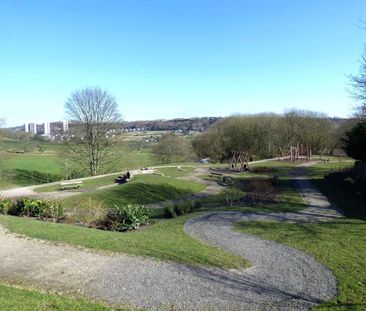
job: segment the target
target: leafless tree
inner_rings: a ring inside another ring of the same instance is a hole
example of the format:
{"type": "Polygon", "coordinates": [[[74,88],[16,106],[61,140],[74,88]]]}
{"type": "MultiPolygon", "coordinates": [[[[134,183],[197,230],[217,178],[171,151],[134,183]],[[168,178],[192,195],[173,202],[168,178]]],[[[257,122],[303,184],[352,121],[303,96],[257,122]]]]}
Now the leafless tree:
{"type": "Polygon", "coordinates": [[[362,118],[366,118],[366,47],[365,50],[360,61],[360,67],[359,74],[357,75],[350,75],[349,78],[350,79],[352,88],[351,93],[354,98],[361,104],[358,108],[357,106],[357,111],[356,115],[362,117],[362,118]]]}
{"type": "Polygon", "coordinates": [[[113,136],[113,130],[121,118],[115,98],[99,87],[94,87],[78,90],[72,93],[65,103],[65,111],[67,115],[74,124],[72,134],[74,135],[72,141],[67,144],[74,155],[74,159],[87,168],[92,176],[98,175],[101,165],[105,164],[111,161],[112,149],[115,143],[113,136]]]}

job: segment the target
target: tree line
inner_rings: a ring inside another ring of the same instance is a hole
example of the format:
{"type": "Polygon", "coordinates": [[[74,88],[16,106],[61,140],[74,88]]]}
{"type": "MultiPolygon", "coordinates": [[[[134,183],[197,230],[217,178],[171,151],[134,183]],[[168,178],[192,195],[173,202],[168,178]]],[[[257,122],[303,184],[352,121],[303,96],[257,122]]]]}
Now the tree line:
{"type": "Polygon", "coordinates": [[[297,110],[290,110],[281,115],[274,114],[239,115],[226,118],[217,123],[193,141],[193,147],[196,154],[201,158],[208,157],[217,161],[223,162],[230,158],[234,152],[249,152],[250,155],[262,158],[269,158],[278,156],[281,150],[285,152],[292,146],[299,144],[307,145],[314,154],[331,154],[337,149],[342,147],[342,139],[351,122],[336,122],[325,115],[317,112],[297,110]]]}

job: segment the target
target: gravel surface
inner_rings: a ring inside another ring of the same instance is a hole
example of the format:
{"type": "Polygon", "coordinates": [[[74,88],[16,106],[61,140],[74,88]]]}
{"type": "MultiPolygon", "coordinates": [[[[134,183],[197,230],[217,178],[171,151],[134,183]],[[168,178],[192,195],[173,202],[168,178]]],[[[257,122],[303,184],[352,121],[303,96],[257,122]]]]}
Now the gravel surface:
{"type": "MultiPolygon", "coordinates": [[[[317,262],[309,255],[277,243],[267,241],[232,231],[232,226],[235,222],[247,219],[271,219],[280,215],[251,214],[245,215],[239,213],[224,212],[207,214],[190,220],[185,225],[186,232],[196,238],[211,245],[219,246],[238,255],[244,256],[252,262],[253,267],[245,270],[225,270],[209,267],[197,267],[125,255],[112,255],[64,245],[58,245],[34,239],[22,238],[0,227],[0,279],[21,282],[37,287],[67,293],[80,293],[90,298],[101,299],[113,304],[127,305],[154,310],[237,310],[303,310],[332,297],[336,294],[336,281],[330,270],[317,262]]],[[[325,220],[324,211],[330,209],[329,202],[314,189],[303,183],[301,178],[299,184],[305,187],[301,191],[310,204],[312,221],[325,220]]],[[[302,217],[310,217],[307,209],[302,213],[281,214],[281,220],[303,220],[302,217]]],[[[330,217],[339,217],[334,211],[330,217]]]]}
{"type": "MultiPolygon", "coordinates": [[[[61,181],[54,182],[48,183],[16,188],[5,190],[0,190],[0,197],[14,199],[25,197],[30,198],[44,199],[53,200],[60,200],[65,198],[83,193],[92,192],[105,189],[110,188],[117,186],[118,185],[113,183],[114,177],[117,173],[110,173],[112,174],[107,174],[76,179],[67,181],[84,181],[92,179],[96,179],[105,177],[109,176],[113,176],[111,179],[111,184],[91,189],[83,189],[81,188],[77,190],[68,190],[49,192],[37,192],[33,189],[41,188],[49,186],[60,185],[61,181]]],[[[142,174],[151,174],[154,172],[153,169],[141,170],[130,170],[131,177],[142,174]]],[[[125,172],[121,172],[120,174],[125,174],[125,172]]]]}

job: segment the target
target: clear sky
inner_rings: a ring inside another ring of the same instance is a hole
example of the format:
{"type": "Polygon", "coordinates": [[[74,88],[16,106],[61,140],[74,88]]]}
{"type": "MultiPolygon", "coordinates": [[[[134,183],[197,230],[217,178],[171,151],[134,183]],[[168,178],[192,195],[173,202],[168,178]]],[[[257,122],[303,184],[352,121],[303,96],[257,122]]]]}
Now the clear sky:
{"type": "Polygon", "coordinates": [[[358,62],[366,42],[366,31],[361,20],[366,20],[366,0],[360,0],[164,0],[99,0],[0,0],[0,117],[6,117],[8,126],[27,122],[64,119],[64,102],[73,90],[89,86],[100,86],[116,97],[125,120],[202,116],[223,116],[235,113],[280,112],[293,107],[324,112],[331,116],[345,117],[351,115],[353,102],[346,89],[348,81],[345,75],[358,72],[358,62]]]}

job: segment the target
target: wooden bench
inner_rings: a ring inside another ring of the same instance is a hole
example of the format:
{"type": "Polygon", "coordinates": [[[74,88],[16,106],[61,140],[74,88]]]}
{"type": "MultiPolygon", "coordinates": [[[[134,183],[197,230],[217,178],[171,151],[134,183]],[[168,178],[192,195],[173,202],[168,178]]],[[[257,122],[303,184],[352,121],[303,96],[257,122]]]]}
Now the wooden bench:
{"type": "Polygon", "coordinates": [[[61,182],[60,185],[62,190],[71,189],[75,189],[76,187],[76,189],[80,188],[81,185],[82,187],[82,181],[72,181],[68,182],[61,182]]]}

